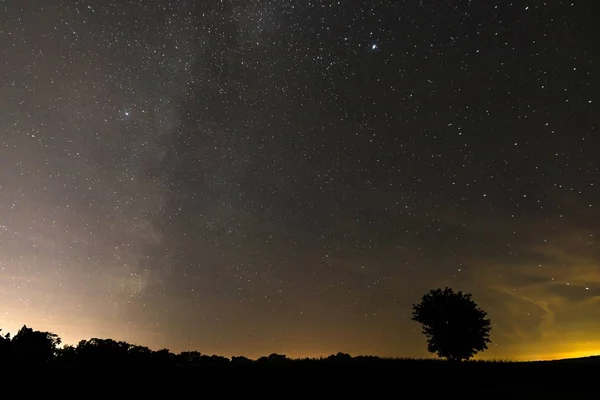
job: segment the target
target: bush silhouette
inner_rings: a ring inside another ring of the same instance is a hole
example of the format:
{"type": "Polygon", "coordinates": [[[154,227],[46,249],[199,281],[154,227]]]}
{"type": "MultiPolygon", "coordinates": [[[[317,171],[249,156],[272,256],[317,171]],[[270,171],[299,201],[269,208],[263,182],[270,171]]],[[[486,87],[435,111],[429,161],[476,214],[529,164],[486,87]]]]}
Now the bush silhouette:
{"type": "Polygon", "coordinates": [[[329,355],[331,356],[327,357],[327,360],[331,361],[344,362],[351,361],[353,357],[348,354],[340,352],[338,352],[338,353],[334,355],[329,355]]]}
{"type": "Polygon", "coordinates": [[[486,343],[490,343],[489,334],[491,329],[490,320],[486,318],[487,314],[471,299],[471,295],[460,291],[455,293],[450,287],[443,289],[432,290],[424,295],[420,304],[413,305],[413,313],[411,319],[422,324],[423,332],[427,339],[429,351],[449,360],[457,361],[468,360],[477,353],[488,348],[486,343]]]}

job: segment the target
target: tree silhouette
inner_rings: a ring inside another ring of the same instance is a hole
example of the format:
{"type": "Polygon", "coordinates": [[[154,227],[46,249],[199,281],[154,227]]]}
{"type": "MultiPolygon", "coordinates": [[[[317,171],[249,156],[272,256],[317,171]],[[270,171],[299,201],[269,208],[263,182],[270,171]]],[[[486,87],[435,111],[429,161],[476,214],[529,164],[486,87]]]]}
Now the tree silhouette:
{"type": "Polygon", "coordinates": [[[259,358],[257,361],[258,363],[269,364],[279,364],[287,362],[289,360],[286,355],[279,354],[275,353],[273,353],[268,356],[264,356],[259,358]]]}
{"type": "Polygon", "coordinates": [[[42,364],[51,362],[57,354],[61,340],[56,334],[48,332],[36,331],[24,325],[11,340],[10,345],[12,356],[17,363],[24,364],[42,364]]]}
{"type": "Polygon", "coordinates": [[[4,360],[9,359],[10,355],[10,347],[11,345],[10,334],[8,333],[4,335],[1,333],[2,329],[0,329],[0,361],[4,360]]]}
{"type": "Polygon", "coordinates": [[[488,348],[486,343],[490,343],[489,334],[491,329],[490,320],[486,318],[487,314],[471,299],[471,295],[460,291],[456,293],[450,288],[446,287],[444,290],[440,289],[432,290],[424,295],[420,304],[413,305],[413,311],[411,319],[422,324],[423,332],[427,339],[429,352],[435,353],[439,356],[455,361],[468,360],[478,352],[483,351],[488,348]]]}
{"type": "Polygon", "coordinates": [[[244,356],[233,356],[231,359],[231,363],[235,365],[247,365],[252,363],[252,360],[244,356]]]}
{"type": "Polygon", "coordinates": [[[196,351],[186,351],[179,353],[177,356],[177,361],[182,364],[187,365],[195,365],[200,364],[203,360],[202,355],[200,352],[196,351]]]}

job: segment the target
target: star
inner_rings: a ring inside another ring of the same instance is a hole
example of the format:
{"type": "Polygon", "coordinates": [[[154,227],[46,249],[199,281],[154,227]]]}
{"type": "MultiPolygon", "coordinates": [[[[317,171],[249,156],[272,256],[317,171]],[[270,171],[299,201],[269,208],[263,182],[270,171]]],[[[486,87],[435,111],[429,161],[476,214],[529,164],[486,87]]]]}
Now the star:
{"type": "Polygon", "coordinates": [[[100,335],[147,346],[230,355],[262,356],[278,350],[299,357],[320,352],[325,355],[351,349],[393,356],[422,357],[426,352],[410,318],[402,318],[425,291],[446,284],[472,293],[498,326],[498,348],[490,349],[489,358],[535,357],[527,348],[576,348],[579,343],[553,342],[549,338],[575,337],[600,349],[596,282],[600,282],[597,221],[600,216],[598,182],[600,56],[586,2],[552,2],[552,10],[514,1],[493,8],[456,1],[449,7],[425,7],[418,1],[337,2],[333,8],[314,1],[199,1],[191,0],[46,2],[66,5],[37,8],[3,6],[1,34],[2,49],[0,107],[0,299],[9,316],[0,313],[0,329],[13,332],[20,324],[57,331],[65,344],[100,335]],[[522,314],[536,309],[536,321],[525,321],[522,314]]]}

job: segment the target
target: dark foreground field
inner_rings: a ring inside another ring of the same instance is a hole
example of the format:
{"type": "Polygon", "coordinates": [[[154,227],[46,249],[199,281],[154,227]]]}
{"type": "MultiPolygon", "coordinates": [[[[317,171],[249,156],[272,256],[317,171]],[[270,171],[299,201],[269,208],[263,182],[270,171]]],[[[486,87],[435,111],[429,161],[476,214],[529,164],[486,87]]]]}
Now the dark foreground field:
{"type": "Polygon", "coordinates": [[[349,398],[442,399],[599,399],[600,392],[597,380],[600,370],[600,358],[581,359],[547,362],[469,362],[458,364],[438,360],[356,359],[345,361],[315,360],[290,360],[262,363],[158,367],[140,366],[135,368],[116,365],[57,366],[52,370],[64,376],[74,385],[78,383],[83,387],[95,387],[97,391],[109,390],[120,398],[127,393],[134,393],[139,397],[187,398],[218,397],[228,398],[232,397],[299,398],[349,398]],[[99,386],[98,377],[104,383],[99,386]]]}

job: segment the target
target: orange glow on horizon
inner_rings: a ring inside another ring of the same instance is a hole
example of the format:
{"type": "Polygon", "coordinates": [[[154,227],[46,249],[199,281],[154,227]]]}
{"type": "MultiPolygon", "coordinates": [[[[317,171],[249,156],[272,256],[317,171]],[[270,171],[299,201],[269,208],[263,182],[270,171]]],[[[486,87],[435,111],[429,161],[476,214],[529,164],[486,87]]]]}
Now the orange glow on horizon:
{"type": "Polygon", "coordinates": [[[573,350],[561,351],[551,353],[533,354],[529,356],[522,361],[548,361],[565,359],[578,358],[582,358],[596,356],[600,355],[600,343],[595,343],[593,344],[582,344],[573,346],[573,350]]]}
{"type": "MultiPolygon", "coordinates": [[[[416,348],[409,337],[394,343],[387,341],[379,343],[371,341],[364,342],[365,338],[359,335],[337,337],[339,332],[331,333],[321,336],[315,333],[304,333],[297,331],[276,343],[265,340],[253,343],[241,342],[231,342],[215,347],[203,347],[201,342],[192,344],[172,343],[170,347],[168,337],[156,334],[141,327],[127,327],[117,324],[91,324],[87,321],[82,321],[78,324],[72,324],[65,320],[42,318],[38,312],[31,311],[16,318],[9,318],[7,314],[0,317],[0,326],[3,334],[9,333],[13,336],[24,324],[36,330],[56,333],[61,339],[63,345],[76,345],[81,339],[100,338],[108,338],[148,347],[155,350],[167,347],[174,353],[189,350],[197,350],[204,354],[215,354],[227,357],[240,356],[256,359],[273,353],[282,354],[294,359],[313,358],[325,358],[338,352],[347,353],[353,356],[374,356],[396,358],[437,358],[434,354],[426,353],[423,338],[417,335],[419,342],[416,348]],[[392,349],[390,343],[398,347],[392,349]]],[[[572,333],[561,340],[548,338],[527,344],[509,343],[505,346],[492,347],[487,351],[478,354],[474,359],[492,361],[496,360],[511,361],[547,361],[572,358],[580,358],[600,355],[600,340],[585,340],[594,335],[581,332],[576,334],[572,333]]]]}

